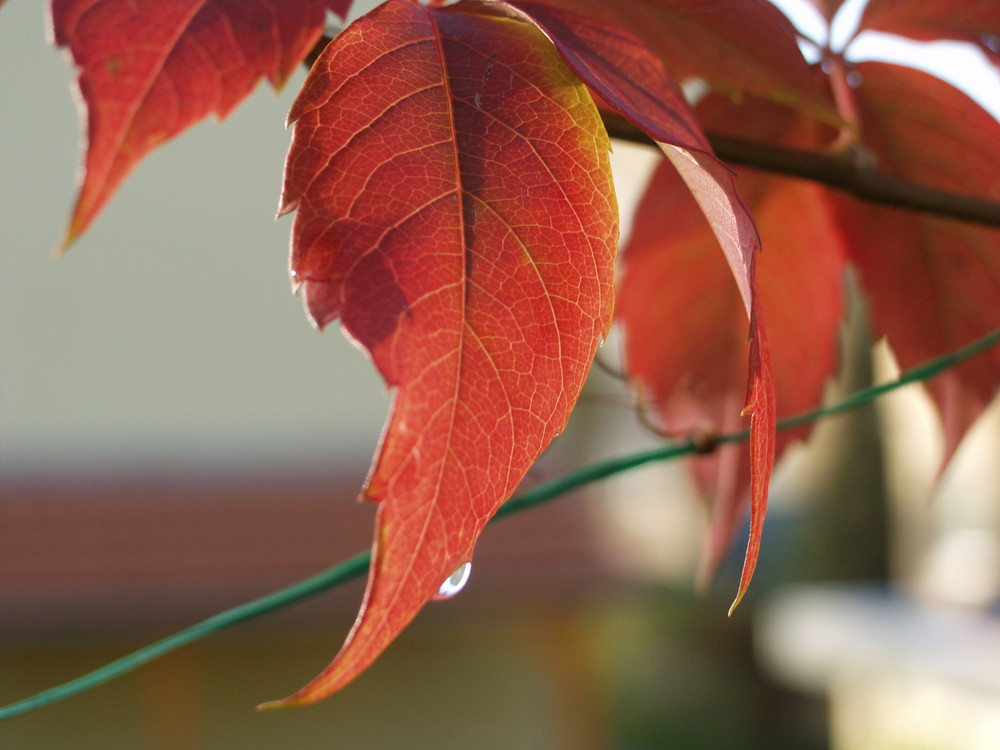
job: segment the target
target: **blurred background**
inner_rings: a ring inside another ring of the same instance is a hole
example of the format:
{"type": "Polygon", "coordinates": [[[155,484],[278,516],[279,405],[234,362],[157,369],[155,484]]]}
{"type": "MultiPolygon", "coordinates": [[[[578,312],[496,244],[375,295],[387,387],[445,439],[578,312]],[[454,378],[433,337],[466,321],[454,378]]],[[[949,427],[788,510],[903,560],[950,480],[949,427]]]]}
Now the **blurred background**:
{"type": "MultiPolygon", "coordinates": [[[[918,389],[907,389],[871,408],[823,423],[777,474],[761,563],[750,594],[731,620],[724,615],[738,582],[740,549],[706,591],[693,590],[706,517],[679,464],[646,467],[490,527],[479,546],[471,581],[459,597],[432,605],[371,670],[330,701],[306,709],[255,714],[252,707],[300,687],[333,657],[353,620],[363,589],[360,581],[303,604],[204,640],[85,695],[0,725],[0,748],[26,748],[566,748],[975,749],[1000,747],[1000,460],[1000,409],[995,402],[934,489],[939,440],[933,414],[918,389]]],[[[336,330],[314,333],[288,289],[286,257],[290,219],[273,220],[289,136],[282,122],[304,72],[277,95],[264,86],[221,127],[206,122],[154,153],[138,169],[89,232],[60,260],[53,257],[72,204],[79,135],[67,61],[46,43],[41,2],[8,0],[0,13],[0,622],[0,702],[11,702],[67,680],[207,616],[312,574],[369,546],[374,508],[355,503],[390,402],[374,369],[336,330]]],[[[529,486],[591,461],[657,443],[635,420],[632,395],[614,378],[596,370],[568,430],[528,475],[529,486]]],[[[830,397],[892,375],[891,359],[867,335],[863,300],[855,300],[843,331],[844,367],[830,397]]],[[[626,216],[656,155],[627,144],[615,144],[615,171],[626,216]]]]}

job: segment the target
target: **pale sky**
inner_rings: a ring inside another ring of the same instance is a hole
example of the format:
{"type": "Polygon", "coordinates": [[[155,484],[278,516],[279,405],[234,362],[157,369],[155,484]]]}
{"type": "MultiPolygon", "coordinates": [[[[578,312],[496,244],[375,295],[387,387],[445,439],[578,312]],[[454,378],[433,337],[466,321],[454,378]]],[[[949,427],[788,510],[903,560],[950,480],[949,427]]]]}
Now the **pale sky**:
{"type": "MultiPolygon", "coordinates": [[[[856,61],[869,60],[882,60],[904,64],[935,74],[964,91],[976,100],[995,117],[1000,119],[1000,74],[986,59],[983,53],[969,44],[947,41],[927,43],[916,42],[884,33],[865,31],[848,48],[848,58],[856,61]]],[[[800,32],[821,44],[827,39],[827,24],[815,8],[805,0],[770,0],[791,18],[800,32]]],[[[867,0],[847,0],[834,20],[831,46],[834,50],[841,49],[854,31],[867,0]]]]}

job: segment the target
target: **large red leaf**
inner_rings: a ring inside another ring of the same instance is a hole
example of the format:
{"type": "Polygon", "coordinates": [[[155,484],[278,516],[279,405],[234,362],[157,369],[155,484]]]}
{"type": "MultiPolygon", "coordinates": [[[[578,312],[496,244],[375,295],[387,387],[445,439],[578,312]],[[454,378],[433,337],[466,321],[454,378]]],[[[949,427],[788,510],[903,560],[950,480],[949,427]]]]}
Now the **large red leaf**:
{"type": "Polygon", "coordinates": [[[951,39],[969,42],[978,45],[995,65],[1000,65],[1000,4],[995,0],[908,0],[870,0],[861,18],[860,28],[882,31],[924,41],[951,39]]]}
{"type": "Polygon", "coordinates": [[[278,706],[316,701],[351,681],[392,641],[455,569],[470,559],[479,531],[515,488],[535,458],[565,424],[611,316],[617,215],[608,157],[609,145],[590,95],[536,28],[522,21],[493,15],[485,5],[466,2],[442,10],[391,0],[338,35],[315,64],[290,115],[296,130],[286,166],[283,212],[296,209],[291,268],[309,313],[320,327],[338,317],[396,390],[392,412],[364,496],[378,503],[373,561],[361,614],[340,653],[321,675],[278,706]]]}
{"type": "Polygon", "coordinates": [[[767,0],[619,0],[613,3],[602,0],[535,0],[544,4],[563,8],[626,29],[644,41],[678,81],[691,77],[701,78],[717,90],[733,93],[750,93],[788,103],[796,103],[822,117],[835,120],[836,113],[826,91],[818,86],[797,46],[795,31],[788,19],[767,0]]]}
{"type": "MultiPolygon", "coordinates": [[[[672,433],[729,432],[744,427],[738,411],[744,399],[745,364],[751,353],[741,301],[706,223],[698,216],[690,196],[666,163],[657,170],[636,215],[634,232],[625,253],[617,316],[625,331],[625,352],[629,375],[639,379],[664,428],[672,433]]],[[[743,170],[739,184],[758,222],[765,250],[757,266],[757,291],[768,317],[768,332],[775,383],[775,408],[780,418],[818,405],[824,383],[835,369],[837,333],[841,312],[843,246],[821,187],[743,170]]],[[[704,567],[707,572],[715,568],[747,506],[751,488],[751,451],[746,444],[725,446],[690,462],[699,486],[714,505],[704,567]]],[[[775,449],[780,454],[798,434],[779,433],[775,449]]],[[[763,512],[754,515],[756,525],[763,520],[763,512]]],[[[759,543],[759,527],[752,537],[759,543]]]]}
{"type": "Polygon", "coordinates": [[[64,242],[65,248],[86,229],[138,163],[150,150],[213,113],[224,118],[248,95],[263,76],[279,87],[322,35],[327,9],[344,16],[353,0],[57,0],[52,0],[51,11],[55,43],[68,48],[74,63],[81,68],[78,81],[81,102],[86,111],[86,151],[79,194],[64,242]]]}
{"type": "MultiPolygon", "coordinates": [[[[842,200],[842,222],[851,239],[851,253],[870,296],[874,320],[880,332],[885,334],[903,369],[957,348],[1000,326],[1000,230],[951,220],[842,200]]],[[[1000,200],[1000,124],[963,93],[927,73],[886,63],[868,62],[857,66],[864,82],[856,91],[863,146],[875,154],[878,169],[891,176],[958,193],[1000,200]]],[[[944,463],[952,456],[960,440],[991,399],[1000,383],[1000,353],[993,349],[931,380],[927,386],[944,423],[944,463]]]]}

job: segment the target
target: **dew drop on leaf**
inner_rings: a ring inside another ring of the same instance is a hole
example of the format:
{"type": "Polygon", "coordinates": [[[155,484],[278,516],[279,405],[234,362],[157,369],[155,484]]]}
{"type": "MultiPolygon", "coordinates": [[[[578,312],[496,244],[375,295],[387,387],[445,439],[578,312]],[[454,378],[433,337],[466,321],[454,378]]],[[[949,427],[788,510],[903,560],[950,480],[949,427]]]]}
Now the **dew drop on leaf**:
{"type": "Polygon", "coordinates": [[[434,598],[436,600],[442,600],[449,599],[459,593],[465,586],[471,574],[471,562],[466,562],[461,565],[443,582],[434,598]]]}

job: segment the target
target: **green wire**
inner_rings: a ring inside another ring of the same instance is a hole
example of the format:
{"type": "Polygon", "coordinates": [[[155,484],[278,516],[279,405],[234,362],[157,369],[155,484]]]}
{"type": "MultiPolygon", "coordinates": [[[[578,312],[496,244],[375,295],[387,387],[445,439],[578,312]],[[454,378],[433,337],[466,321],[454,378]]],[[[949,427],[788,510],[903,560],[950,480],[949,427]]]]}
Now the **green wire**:
{"type": "MultiPolygon", "coordinates": [[[[18,716],[84,692],[125,674],[180,647],[214,633],[317,595],[363,574],[370,564],[370,551],[364,551],[318,574],[290,586],[225,611],[118,659],[80,677],[1,708],[0,720],[18,716]]],[[[669,460],[696,453],[699,447],[692,439],[618,457],[598,461],[521,493],[504,504],[496,514],[498,518],[520,512],[588,484],[648,463],[669,460]]],[[[928,379],[1000,342],[1000,328],[967,346],[906,371],[895,381],[862,389],[831,405],[781,420],[776,424],[779,430],[788,429],[858,408],[889,392],[909,384],[928,379]]],[[[717,437],[717,444],[736,443],[747,439],[750,431],[742,430],[717,437]]]]}
{"type": "Polygon", "coordinates": [[[0,709],[0,720],[11,718],[57,702],[95,687],[125,674],[180,647],[191,643],[213,633],[304,600],[363,574],[369,565],[370,551],[364,551],[318,574],[285,588],[224,611],[72,680],[0,709]]]}

